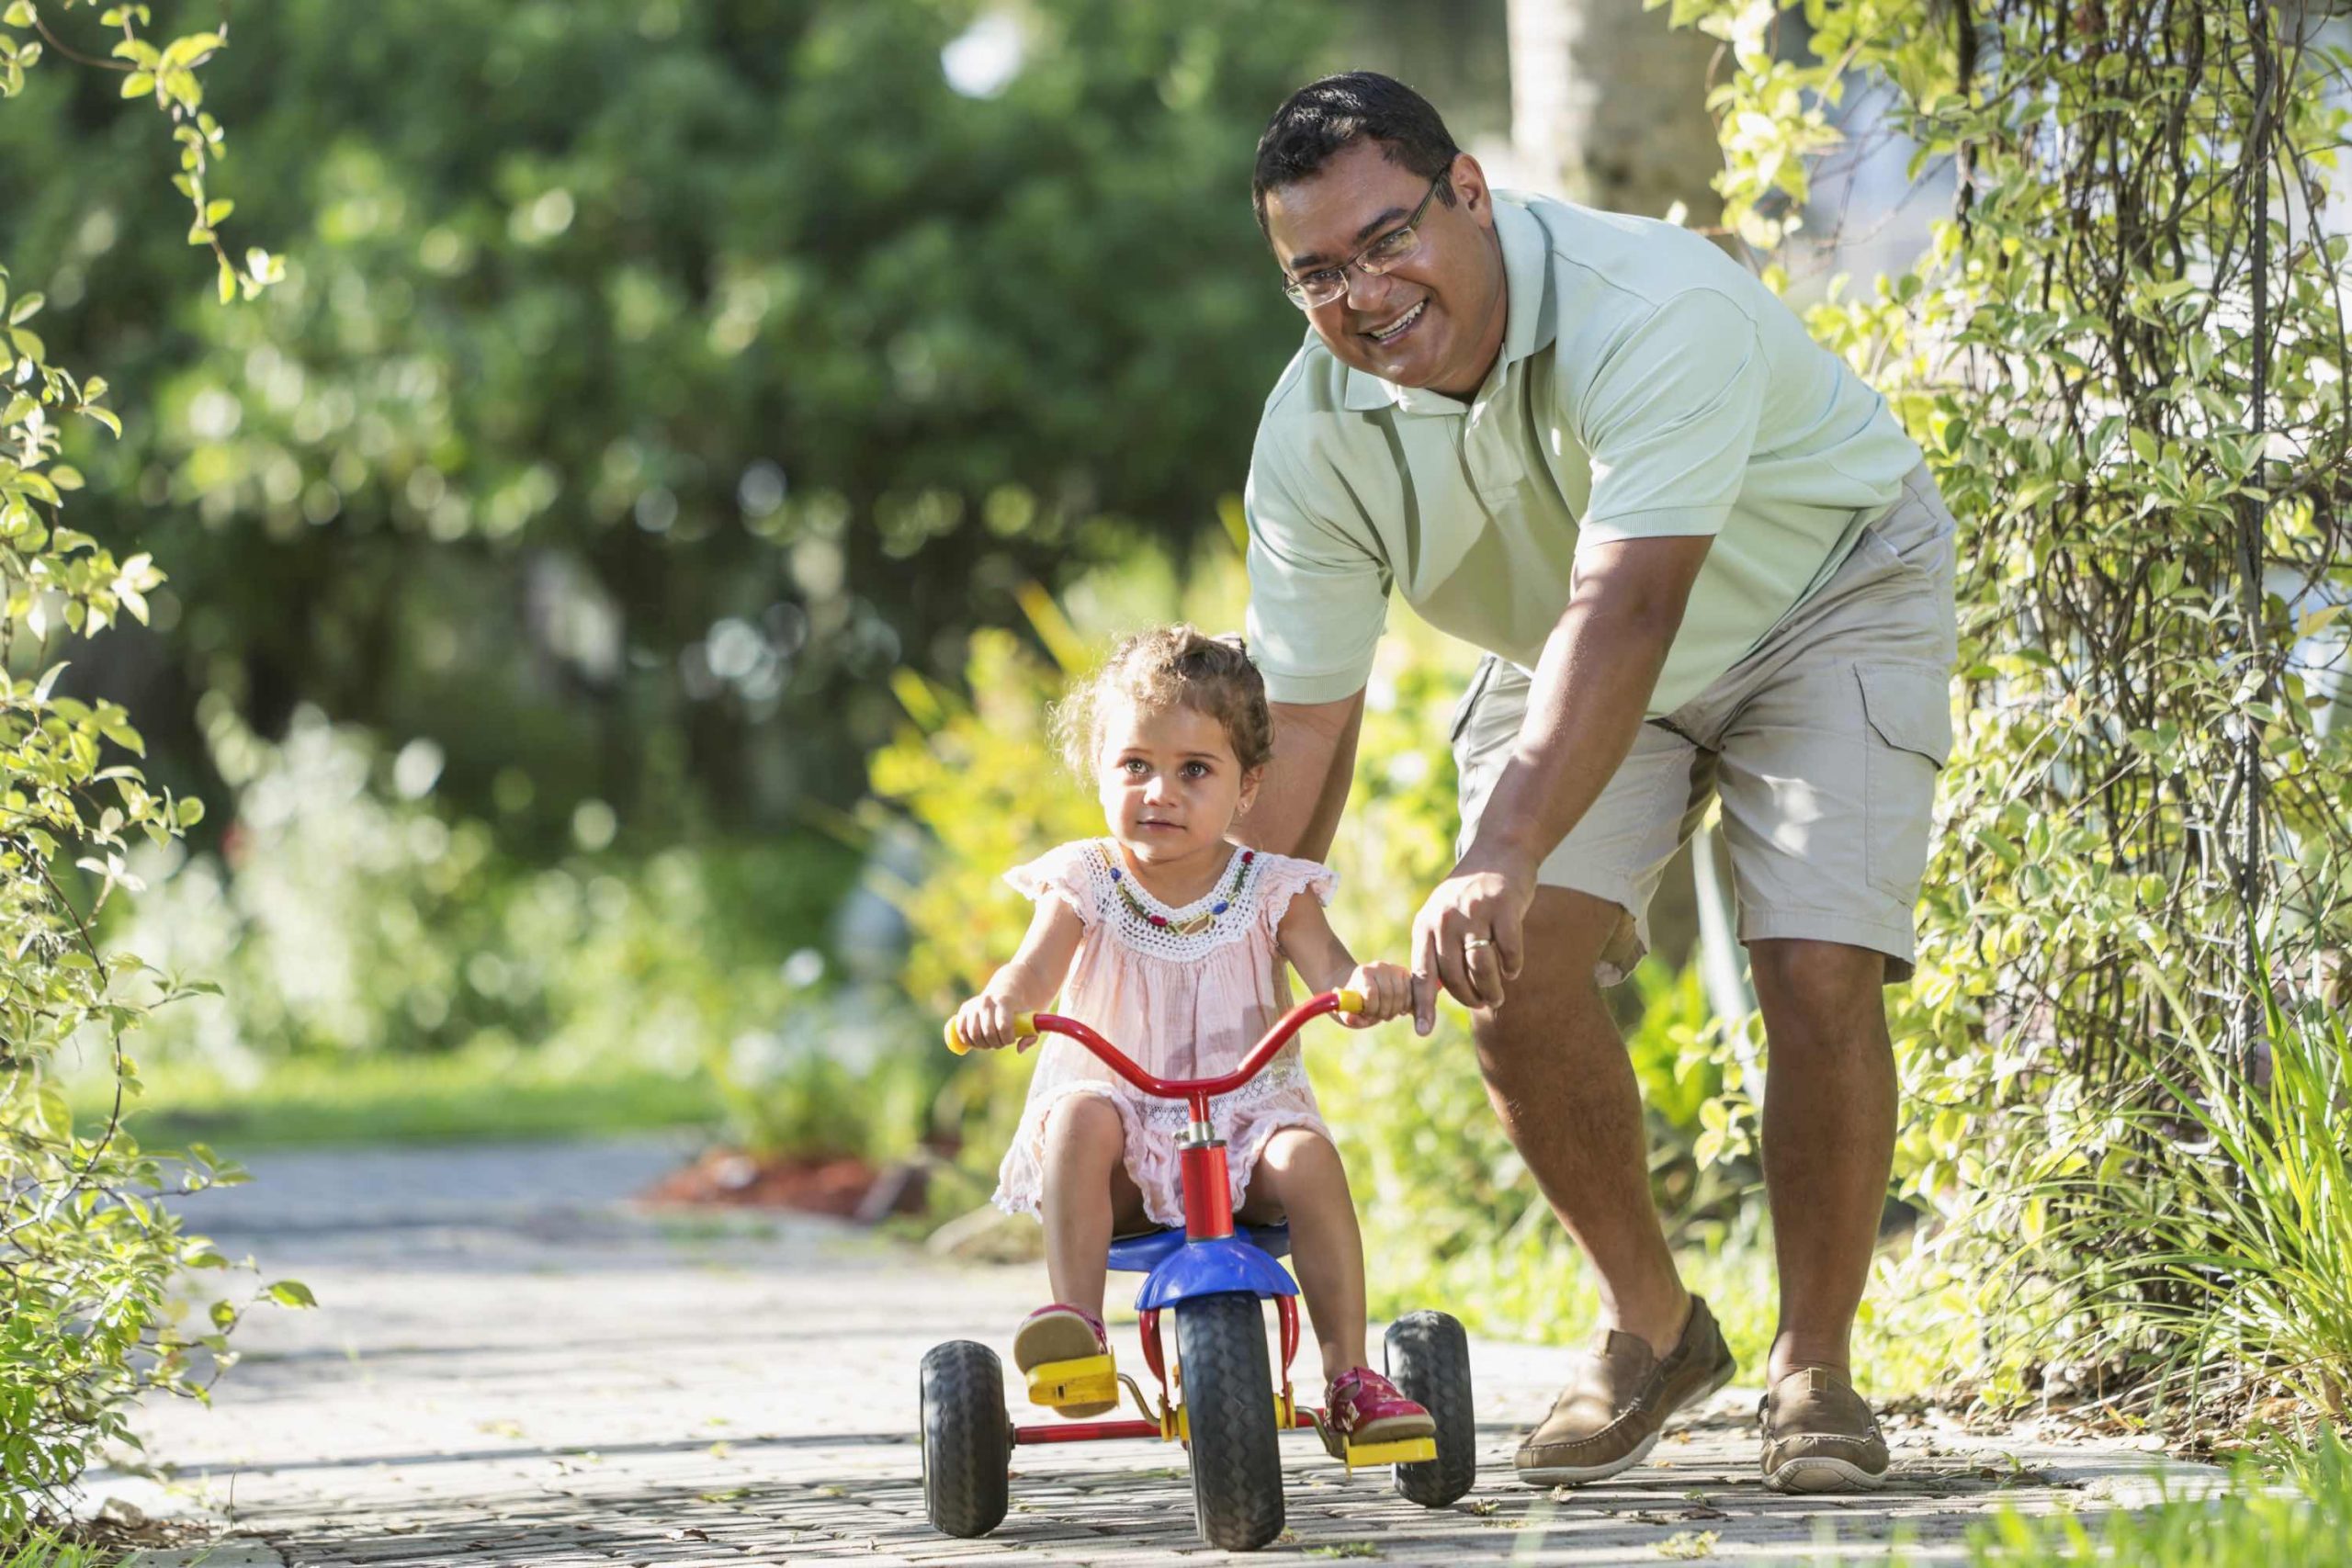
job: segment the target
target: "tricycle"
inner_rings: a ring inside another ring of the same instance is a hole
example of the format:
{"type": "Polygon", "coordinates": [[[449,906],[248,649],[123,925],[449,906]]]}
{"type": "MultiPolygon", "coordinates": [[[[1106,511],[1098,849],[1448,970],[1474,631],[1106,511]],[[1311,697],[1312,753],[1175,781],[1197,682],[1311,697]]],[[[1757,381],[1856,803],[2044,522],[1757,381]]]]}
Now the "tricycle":
{"type": "MultiPolygon", "coordinates": [[[[1001,1362],[990,1348],[967,1339],[938,1345],[921,1364],[922,1464],[926,1515],[936,1529],[959,1538],[986,1536],[1007,1513],[1012,1450],[1016,1447],[1136,1438],[1181,1442],[1188,1449],[1197,1529],[1210,1546],[1255,1550],[1281,1533],[1284,1517],[1279,1434],[1312,1428],[1347,1470],[1392,1465],[1397,1492],[1424,1507],[1449,1506],[1475,1483],[1475,1431],[1466,1337],[1459,1322],[1443,1313],[1421,1310],[1396,1320],[1385,1336],[1385,1371],[1400,1391],[1431,1413],[1435,1435],[1390,1443],[1351,1443],[1326,1426],[1322,1410],[1296,1404],[1289,1376],[1300,1339],[1296,1283],[1278,1260],[1288,1252],[1287,1225],[1237,1225],[1232,1211],[1226,1149],[1210,1119],[1210,1101],[1252,1079],[1308,1020],[1331,1012],[1362,1010],[1363,998],[1346,990],[1317,994],[1279,1019],[1233,1071],[1216,1078],[1176,1080],[1153,1077],[1081,1021],[1042,1012],[1021,1016],[1020,1033],[1057,1033],[1076,1041],[1144,1094],[1188,1102],[1191,1124],[1179,1142],[1184,1224],[1113,1241],[1109,1268],[1146,1275],[1136,1302],[1144,1361],[1159,1385],[1155,1401],[1105,1356],[1040,1364],[1027,1371],[1029,1402],[1050,1408],[1114,1403],[1123,1383],[1140,1418],[1017,1425],[1008,1417],[1001,1362]],[[1282,1354],[1279,1388],[1271,1372],[1261,1301],[1274,1303],[1282,1354]],[[1164,1356],[1161,1314],[1174,1316],[1174,1361],[1164,1356]]],[[[967,1050],[949,1024],[948,1047],[967,1050]]]]}

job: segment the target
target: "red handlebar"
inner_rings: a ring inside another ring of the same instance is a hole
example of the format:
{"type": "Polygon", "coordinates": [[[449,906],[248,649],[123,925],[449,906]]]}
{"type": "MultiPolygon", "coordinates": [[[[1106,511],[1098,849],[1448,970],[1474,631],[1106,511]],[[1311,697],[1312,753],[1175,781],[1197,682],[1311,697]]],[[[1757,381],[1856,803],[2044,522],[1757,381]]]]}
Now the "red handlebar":
{"type": "MultiPolygon", "coordinates": [[[[1329,1012],[1363,1012],[1366,999],[1358,992],[1343,989],[1320,993],[1297,1005],[1275,1022],[1233,1071],[1215,1078],[1182,1080],[1162,1078],[1148,1073],[1088,1025],[1079,1020],[1048,1013],[1023,1014],[1016,1021],[1023,1032],[1056,1032],[1077,1041],[1136,1089],[1154,1097],[1192,1101],[1195,1119],[1204,1121],[1207,1100],[1230,1092],[1253,1077],[1306,1022],[1329,1012]]],[[[951,1021],[946,1030],[948,1048],[961,1054],[969,1048],[958,1037],[951,1021]]]]}

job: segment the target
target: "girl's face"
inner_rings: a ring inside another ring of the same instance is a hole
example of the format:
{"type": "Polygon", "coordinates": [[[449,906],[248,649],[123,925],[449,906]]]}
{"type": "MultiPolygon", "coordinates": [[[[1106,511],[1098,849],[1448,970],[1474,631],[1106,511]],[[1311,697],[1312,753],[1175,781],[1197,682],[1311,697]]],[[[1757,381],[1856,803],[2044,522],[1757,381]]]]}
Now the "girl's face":
{"type": "Polygon", "coordinates": [[[1110,830],[1138,861],[1167,865],[1218,850],[1234,820],[1250,806],[1263,770],[1243,773],[1222,723],[1188,706],[1143,707],[1125,698],[1114,699],[1104,713],[1099,779],[1100,797],[1110,830]]]}

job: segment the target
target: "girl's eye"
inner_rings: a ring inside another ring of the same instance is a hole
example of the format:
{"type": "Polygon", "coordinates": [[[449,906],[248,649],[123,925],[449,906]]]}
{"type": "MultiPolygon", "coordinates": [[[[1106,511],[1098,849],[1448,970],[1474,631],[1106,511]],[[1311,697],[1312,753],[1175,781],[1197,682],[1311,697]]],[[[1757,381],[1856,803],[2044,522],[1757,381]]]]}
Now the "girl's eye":
{"type": "Polygon", "coordinates": [[[1122,764],[1123,770],[1131,776],[1138,776],[1147,771],[1147,765],[1141,759],[1130,759],[1122,764]]]}
{"type": "Polygon", "coordinates": [[[1206,763],[1195,761],[1185,763],[1182,771],[1186,776],[1194,778],[1204,777],[1210,770],[1206,763]]]}

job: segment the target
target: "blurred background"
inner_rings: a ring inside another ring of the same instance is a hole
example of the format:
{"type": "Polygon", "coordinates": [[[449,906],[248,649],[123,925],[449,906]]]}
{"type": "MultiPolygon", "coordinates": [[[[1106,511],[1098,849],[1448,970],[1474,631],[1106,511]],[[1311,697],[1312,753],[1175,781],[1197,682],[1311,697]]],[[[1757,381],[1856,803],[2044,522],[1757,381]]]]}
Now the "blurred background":
{"type": "MultiPolygon", "coordinates": [[[[149,777],[210,804],[200,829],[132,865],[148,891],[107,908],[114,941],[222,990],[164,1009],[131,1047],[149,1087],[135,1126],[150,1144],[206,1139],[231,1155],[279,1143],[707,1129],[712,1148],[679,1190],[818,1201],[975,1247],[1019,1247],[984,1211],[1026,1060],[956,1067],[935,1046],[937,1020],[1012,950],[1025,911],[994,877],[1040,846],[1100,826],[1042,743],[1043,707],[1119,630],[1174,615],[1239,624],[1238,496],[1260,403],[1301,338],[1248,208],[1254,140],[1287,91],[1327,69],[1374,67],[1420,87],[1498,181],[1708,227],[1721,155],[1703,100],[1715,42],[1623,4],[1150,0],[290,0],[241,9],[205,89],[232,138],[210,186],[236,202],[237,236],[285,255],[287,279],[244,310],[209,309],[153,188],[168,129],[118,108],[103,73],[44,70],[0,123],[0,254],[48,300],[51,349],[122,388],[122,439],[74,439],[79,526],[168,570],[151,621],[78,646],[58,692],[125,703],[147,739],[149,777]]],[[[1317,1046],[1393,1298],[1447,1270],[1482,1327],[1551,1329],[1576,1270],[1487,1112],[1457,1018],[1433,1043],[1395,1031],[1317,1046]]],[[[1679,1234],[1745,1270],[1753,1164],[1736,1115],[1756,1057],[1720,910],[1705,855],[1668,892],[1660,953],[1620,996],[1657,1123],[1658,1190],[1679,1234]]],[[[1362,953],[1396,953],[1455,828],[1444,722],[1471,656],[1407,625],[1385,650],[1349,833],[1341,928],[1362,953]]],[[[1857,151],[1819,171],[1789,291],[1907,265],[1949,195],[1854,96],[1838,108],[1857,151]]],[[[1752,1356],[1770,1326],[1761,1293],[1736,1328],[1752,1356]]]]}

